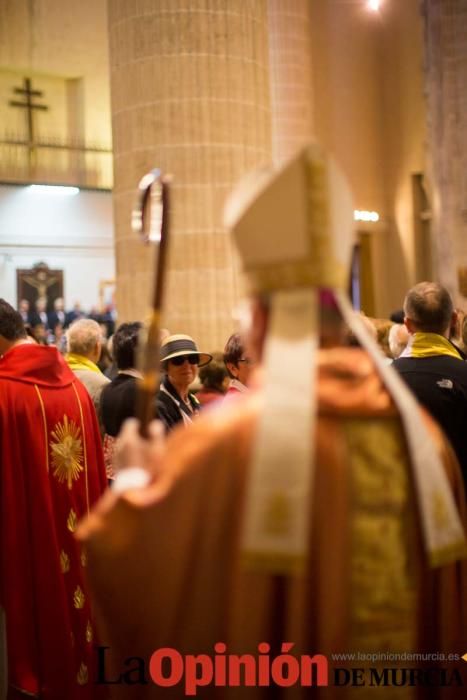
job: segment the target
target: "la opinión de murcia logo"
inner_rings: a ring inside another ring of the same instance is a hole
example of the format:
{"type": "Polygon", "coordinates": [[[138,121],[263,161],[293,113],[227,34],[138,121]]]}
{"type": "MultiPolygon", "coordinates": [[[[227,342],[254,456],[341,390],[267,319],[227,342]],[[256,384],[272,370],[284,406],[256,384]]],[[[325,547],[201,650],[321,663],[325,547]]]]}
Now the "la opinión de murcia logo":
{"type": "MultiPolygon", "coordinates": [[[[286,688],[298,685],[307,687],[331,685],[337,687],[352,686],[394,687],[409,686],[435,687],[464,686],[463,679],[459,668],[425,667],[368,667],[364,668],[333,666],[330,670],[327,657],[321,654],[293,656],[294,643],[282,642],[280,654],[274,657],[270,655],[271,647],[266,641],[257,645],[258,655],[248,654],[227,654],[227,645],[221,641],[214,645],[214,654],[182,654],[174,648],[166,647],[156,649],[147,662],[141,657],[133,656],[125,659],[120,673],[110,673],[106,667],[109,647],[104,646],[96,647],[98,658],[96,683],[108,685],[120,684],[133,685],[153,683],[161,688],[171,688],[180,684],[183,688],[185,697],[196,696],[199,689],[211,685],[218,687],[266,687],[277,686],[286,688]]],[[[349,654],[349,661],[361,660],[360,655],[349,654]]],[[[341,655],[333,655],[333,662],[341,655]]]]}
{"type": "Polygon", "coordinates": [[[174,648],[166,647],[158,649],[151,655],[147,667],[142,657],[128,657],[124,662],[126,669],[119,676],[108,677],[106,667],[106,654],[109,647],[97,647],[98,655],[98,671],[97,684],[146,684],[151,681],[161,688],[169,688],[183,682],[185,696],[196,696],[198,688],[212,685],[219,687],[268,687],[272,685],[283,687],[289,687],[299,684],[305,687],[328,685],[328,659],[323,655],[304,655],[297,657],[292,655],[293,643],[281,643],[281,654],[271,659],[270,654],[270,644],[263,642],[258,645],[258,657],[251,654],[236,655],[227,653],[226,643],[219,642],[214,645],[214,656],[202,654],[184,656],[174,648]]]}

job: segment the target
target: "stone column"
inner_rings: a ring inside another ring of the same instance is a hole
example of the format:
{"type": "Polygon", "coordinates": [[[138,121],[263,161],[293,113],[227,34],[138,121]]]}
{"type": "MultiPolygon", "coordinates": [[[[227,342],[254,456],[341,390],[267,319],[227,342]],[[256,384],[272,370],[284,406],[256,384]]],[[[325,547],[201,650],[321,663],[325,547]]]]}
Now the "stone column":
{"type": "Polygon", "coordinates": [[[425,85],[427,98],[429,137],[428,146],[433,215],[432,224],[434,258],[437,262],[437,278],[455,295],[458,304],[464,305],[467,294],[467,278],[463,287],[463,295],[459,294],[459,272],[463,269],[467,275],[467,5],[465,0],[424,0],[423,6],[425,21],[425,85]]]}
{"type": "Polygon", "coordinates": [[[310,13],[310,0],[269,0],[269,35],[271,87],[273,157],[276,163],[290,156],[302,145],[313,139],[312,96],[312,67],[310,13]]]}
{"type": "Polygon", "coordinates": [[[130,231],[130,214],[139,178],[148,170],[156,166],[173,175],[171,223],[171,243],[165,317],[162,323],[172,332],[184,332],[193,336],[206,351],[221,349],[233,328],[232,311],[239,298],[239,283],[230,242],[222,224],[224,200],[235,182],[248,170],[271,161],[269,79],[266,0],[109,0],[109,19],[114,165],[114,200],[119,320],[142,319],[147,311],[153,264],[151,251],[143,247],[130,231]]]}

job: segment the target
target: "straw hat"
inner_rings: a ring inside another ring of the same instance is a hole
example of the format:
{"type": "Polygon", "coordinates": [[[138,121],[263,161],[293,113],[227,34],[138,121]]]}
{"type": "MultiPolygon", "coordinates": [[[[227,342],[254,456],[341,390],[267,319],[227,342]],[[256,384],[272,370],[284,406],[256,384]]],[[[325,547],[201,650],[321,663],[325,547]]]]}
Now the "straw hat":
{"type": "Polygon", "coordinates": [[[177,357],[189,355],[199,355],[199,361],[198,366],[201,367],[208,364],[212,359],[212,355],[202,352],[200,352],[195,342],[190,336],[182,334],[178,334],[174,335],[171,335],[164,339],[161,345],[160,352],[161,363],[177,357]]]}

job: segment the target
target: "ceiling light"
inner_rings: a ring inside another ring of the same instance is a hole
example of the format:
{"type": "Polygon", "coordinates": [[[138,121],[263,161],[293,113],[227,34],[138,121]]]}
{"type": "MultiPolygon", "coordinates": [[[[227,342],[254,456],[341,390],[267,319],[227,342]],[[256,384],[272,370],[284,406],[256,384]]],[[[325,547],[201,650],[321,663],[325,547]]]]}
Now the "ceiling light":
{"type": "Polygon", "coordinates": [[[28,188],[29,192],[36,194],[54,195],[63,196],[73,196],[77,195],[80,191],[78,187],[66,186],[44,185],[30,185],[28,188]]]}
{"type": "Polygon", "coordinates": [[[375,222],[379,221],[379,215],[376,211],[358,210],[354,210],[354,220],[357,221],[371,222],[375,222]]]}

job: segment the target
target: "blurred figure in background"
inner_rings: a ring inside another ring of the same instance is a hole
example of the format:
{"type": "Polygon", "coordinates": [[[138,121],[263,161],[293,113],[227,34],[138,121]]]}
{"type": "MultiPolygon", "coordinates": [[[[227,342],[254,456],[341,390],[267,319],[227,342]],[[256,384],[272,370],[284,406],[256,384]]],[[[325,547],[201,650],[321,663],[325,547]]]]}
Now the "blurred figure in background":
{"type": "Polygon", "coordinates": [[[246,352],[245,345],[242,336],[238,333],[234,333],[229,338],[225,346],[223,356],[224,361],[230,380],[226,395],[226,399],[249,391],[247,384],[254,365],[254,362],[246,352]]]}
{"type": "Polygon", "coordinates": [[[64,302],[63,298],[59,297],[54,300],[54,310],[48,313],[48,324],[50,329],[54,330],[58,323],[63,327],[65,326],[66,316],[64,309],[64,302]]]}
{"type": "Polygon", "coordinates": [[[138,322],[120,324],[114,335],[112,345],[118,373],[116,377],[103,388],[100,401],[102,421],[107,435],[117,436],[125,419],[135,415],[137,388],[137,383],[142,377],[141,373],[136,370],[136,351],[140,329],[142,324],[138,322]]]}
{"type": "Polygon", "coordinates": [[[462,309],[456,307],[449,334],[449,341],[453,344],[460,354],[463,360],[467,360],[466,349],[462,335],[462,331],[466,314],[462,309]]]}
{"type": "Polygon", "coordinates": [[[83,382],[93,401],[99,420],[102,425],[100,414],[100,398],[103,387],[111,381],[104,376],[97,365],[101,354],[102,342],[102,333],[98,323],[90,319],[79,319],[70,325],[66,332],[67,346],[67,353],[65,358],[69,366],[78,378],[83,382]]]}
{"type": "Polygon", "coordinates": [[[31,325],[33,328],[37,325],[42,324],[47,332],[49,328],[48,316],[46,311],[47,305],[47,299],[44,297],[40,297],[36,300],[35,307],[35,311],[32,312],[30,320],[31,325]]]}
{"type": "Polygon", "coordinates": [[[21,299],[19,303],[18,310],[20,314],[24,324],[29,324],[31,319],[30,308],[30,306],[29,301],[25,299],[21,299]]]}
{"type": "Polygon", "coordinates": [[[136,370],[136,351],[139,334],[142,324],[138,322],[122,324],[112,337],[112,349],[116,365],[117,373],[110,383],[103,387],[100,402],[100,413],[104,430],[104,456],[107,478],[114,479],[113,459],[115,440],[119,433],[123,422],[128,418],[136,415],[137,383],[142,377],[141,373],[136,370]]]}
{"type": "Polygon", "coordinates": [[[400,356],[405,349],[407,345],[409,337],[409,333],[404,323],[400,324],[394,324],[390,329],[388,337],[389,348],[393,358],[396,359],[400,356]]]}
{"type": "Polygon", "coordinates": [[[229,376],[225,366],[222,353],[213,353],[213,358],[210,363],[200,368],[199,373],[199,378],[201,385],[200,390],[196,393],[196,397],[202,406],[217,401],[223,397],[227,390],[229,382],[229,376]]]}

